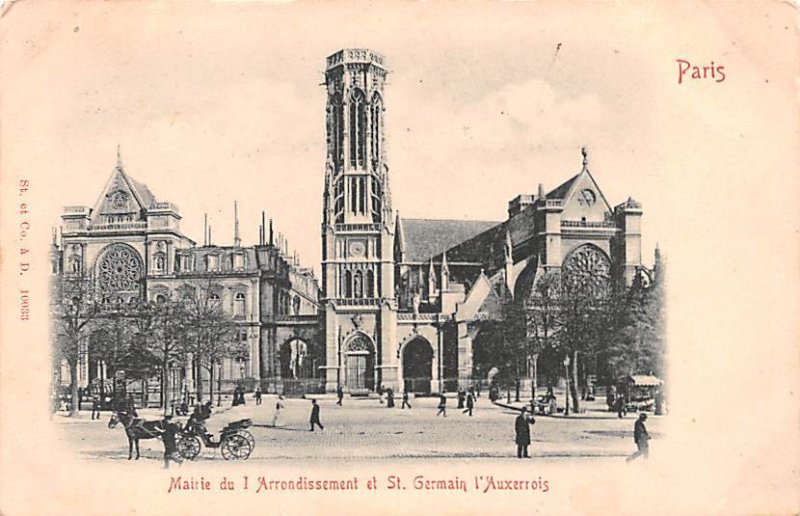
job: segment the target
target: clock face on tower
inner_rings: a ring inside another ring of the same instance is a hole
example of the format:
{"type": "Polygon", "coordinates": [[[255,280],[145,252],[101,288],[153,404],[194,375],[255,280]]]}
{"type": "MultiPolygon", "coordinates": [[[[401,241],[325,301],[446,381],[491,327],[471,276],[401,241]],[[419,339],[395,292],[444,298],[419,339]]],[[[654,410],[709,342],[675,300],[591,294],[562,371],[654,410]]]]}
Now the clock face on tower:
{"type": "Polygon", "coordinates": [[[365,243],[361,241],[354,241],[349,244],[349,251],[350,255],[356,257],[360,257],[364,256],[365,252],[365,243]]]}
{"type": "Polygon", "coordinates": [[[593,190],[587,188],[580,191],[579,202],[581,205],[589,207],[595,204],[596,200],[596,195],[593,190]]]}

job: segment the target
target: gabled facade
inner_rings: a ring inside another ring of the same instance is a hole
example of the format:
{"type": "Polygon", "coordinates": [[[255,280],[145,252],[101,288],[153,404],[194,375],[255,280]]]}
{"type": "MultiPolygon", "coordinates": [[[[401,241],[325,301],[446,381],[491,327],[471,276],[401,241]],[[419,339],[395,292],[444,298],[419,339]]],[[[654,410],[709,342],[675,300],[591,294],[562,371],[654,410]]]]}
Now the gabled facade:
{"type": "MultiPolygon", "coordinates": [[[[250,385],[263,380],[276,389],[299,376],[312,377],[315,366],[323,361],[318,335],[318,285],[311,269],[301,267],[295,257],[290,257],[281,235],[276,242],[271,220],[268,231],[263,217],[258,246],[242,246],[236,216],[233,246],[212,245],[208,227],[202,247],[181,232],[179,208],[171,203],[159,202],[148,188],[128,175],[118,157],[117,164],[93,208],[82,206],[66,206],[63,216],[60,246],[54,239],[51,255],[53,273],[67,278],[79,276],[93,279],[101,302],[123,304],[139,301],[161,302],[177,298],[182,289],[189,287],[202,290],[238,324],[235,338],[246,344],[247,354],[223,360],[218,372],[223,390],[231,390],[235,382],[244,381],[250,385]]],[[[81,386],[96,388],[108,380],[108,366],[87,352],[79,372],[81,386]]],[[[183,385],[190,395],[198,369],[188,363],[179,366],[177,385],[183,385]]],[[[177,392],[172,395],[178,399],[188,393],[177,392]]]]}

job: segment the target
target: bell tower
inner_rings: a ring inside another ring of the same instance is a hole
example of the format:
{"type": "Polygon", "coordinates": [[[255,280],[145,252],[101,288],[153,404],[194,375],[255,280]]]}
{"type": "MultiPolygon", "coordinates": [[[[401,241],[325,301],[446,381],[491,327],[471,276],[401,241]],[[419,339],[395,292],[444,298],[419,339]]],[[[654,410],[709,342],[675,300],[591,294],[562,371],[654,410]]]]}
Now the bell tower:
{"type": "Polygon", "coordinates": [[[328,348],[328,389],[334,391],[339,384],[345,387],[357,384],[363,388],[374,388],[374,384],[385,380],[382,369],[386,364],[382,356],[388,344],[388,333],[394,333],[396,306],[394,288],[393,241],[394,231],[384,133],[384,86],[387,74],[383,56],[367,49],[342,49],[326,59],[325,82],[327,98],[326,113],[327,151],[323,202],[322,243],[322,278],[323,302],[326,307],[326,321],[328,348]],[[346,377],[342,354],[346,354],[348,340],[356,331],[367,338],[360,341],[363,349],[365,340],[372,340],[374,372],[365,372],[371,378],[356,380],[346,377]]]}

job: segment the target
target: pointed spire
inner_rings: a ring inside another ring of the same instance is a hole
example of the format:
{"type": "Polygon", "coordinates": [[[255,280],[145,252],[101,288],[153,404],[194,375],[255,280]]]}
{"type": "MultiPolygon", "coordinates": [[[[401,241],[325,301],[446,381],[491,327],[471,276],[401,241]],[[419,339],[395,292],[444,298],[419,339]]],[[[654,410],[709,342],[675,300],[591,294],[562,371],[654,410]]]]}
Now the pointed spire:
{"type": "Polygon", "coordinates": [[[440,286],[443,291],[449,289],[449,283],[450,273],[449,268],[447,262],[447,253],[446,250],[443,254],[442,262],[441,275],[441,284],[440,286]]]}
{"type": "Polygon", "coordinates": [[[238,205],[237,201],[234,201],[234,247],[241,247],[241,241],[239,231],[238,209],[238,205]]]}
{"type": "Polygon", "coordinates": [[[586,170],[588,165],[588,153],[587,148],[586,146],[582,146],[581,151],[583,157],[582,162],[583,170],[586,170]]]}
{"type": "Polygon", "coordinates": [[[210,245],[209,244],[209,234],[208,217],[207,213],[204,213],[204,246],[210,245]]]}
{"type": "Polygon", "coordinates": [[[208,227],[208,241],[207,245],[211,246],[212,245],[212,229],[210,225],[208,227]]]}
{"type": "Polygon", "coordinates": [[[118,143],[117,148],[117,159],[116,168],[122,172],[123,168],[121,157],[120,145],[118,143]]]}

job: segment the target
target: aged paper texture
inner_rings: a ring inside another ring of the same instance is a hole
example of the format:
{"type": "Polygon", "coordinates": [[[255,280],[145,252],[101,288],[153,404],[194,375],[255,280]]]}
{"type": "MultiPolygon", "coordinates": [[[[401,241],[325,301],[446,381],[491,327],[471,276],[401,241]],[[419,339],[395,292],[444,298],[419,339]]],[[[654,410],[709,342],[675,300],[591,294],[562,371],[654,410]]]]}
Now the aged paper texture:
{"type": "Polygon", "coordinates": [[[472,514],[476,513],[795,514],[800,510],[800,332],[798,10],[793,2],[469,2],[62,2],[6,1],[0,19],[0,202],[2,282],[0,342],[0,508],[1,514],[472,514]],[[556,310],[545,303],[547,278],[554,278],[556,310]]]}

